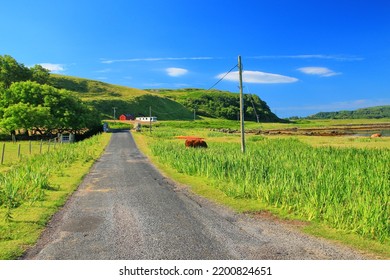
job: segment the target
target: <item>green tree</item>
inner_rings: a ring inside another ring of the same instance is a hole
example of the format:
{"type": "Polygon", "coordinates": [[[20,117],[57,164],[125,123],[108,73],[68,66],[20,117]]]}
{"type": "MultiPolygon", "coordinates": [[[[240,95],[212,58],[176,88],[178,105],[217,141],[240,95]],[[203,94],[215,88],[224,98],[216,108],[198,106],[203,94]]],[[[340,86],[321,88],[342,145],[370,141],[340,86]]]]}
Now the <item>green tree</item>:
{"type": "Polygon", "coordinates": [[[97,112],[87,106],[70,92],[63,90],[59,90],[51,86],[38,84],[37,82],[27,81],[25,82],[15,82],[7,89],[0,91],[1,98],[0,107],[0,119],[1,117],[0,127],[10,132],[20,129],[27,131],[33,129],[35,134],[35,132],[48,134],[66,131],[70,131],[75,133],[94,128],[99,125],[100,118],[97,112]]]}
{"type": "Polygon", "coordinates": [[[1,56],[0,54],[0,86],[6,88],[10,87],[13,82],[30,80],[29,79],[31,78],[31,73],[28,67],[26,67],[22,64],[18,63],[14,58],[8,55],[1,56]]]}
{"type": "Polygon", "coordinates": [[[13,131],[23,129],[25,133],[32,129],[36,130],[40,130],[41,127],[45,127],[50,114],[50,109],[46,107],[38,106],[34,106],[29,104],[23,103],[18,103],[10,106],[5,109],[3,113],[3,117],[0,123],[0,127],[1,127],[8,132],[12,133],[13,131]]]}
{"type": "Polygon", "coordinates": [[[36,65],[30,68],[31,76],[31,80],[34,81],[38,82],[40,84],[47,84],[50,76],[50,71],[46,69],[40,65],[36,65]]]}

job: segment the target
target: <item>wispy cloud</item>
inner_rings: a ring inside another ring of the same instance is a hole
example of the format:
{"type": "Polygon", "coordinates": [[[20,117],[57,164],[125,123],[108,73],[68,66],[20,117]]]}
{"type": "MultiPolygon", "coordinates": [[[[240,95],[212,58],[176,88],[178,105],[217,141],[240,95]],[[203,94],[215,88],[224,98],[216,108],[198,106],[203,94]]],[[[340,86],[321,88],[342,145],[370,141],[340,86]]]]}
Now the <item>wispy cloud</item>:
{"type": "Polygon", "coordinates": [[[305,74],[311,75],[315,75],[323,77],[329,77],[342,74],[340,72],[336,72],[328,68],[324,67],[301,67],[303,68],[298,68],[297,70],[305,74]]]}
{"type": "Polygon", "coordinates": [[[183,68],[176,68],[172,67],[170,68],[166,68],[165,70],[169,76],[173,77],[177,77],[182,76],[188,73],[188,70],[183,68]]]}
{"type": "Polygon", "coordinates": [[[145,62],[164,61],[170,61],[189,60],[211,60],[216,58],[210,57],[203,57],[199,56],[201,57],[170,57],[150,58],[133,58],[125,59],[107,60],[105,59],[101,60],[101,63],[108,64],[126,62],[145,62]]]}
{"type": "Polygon", "coordinates": [[[248,57],[246,58],[257,59],[324,59],[328,60],[345,61],[357,61],[364,60],[364,58],[358,56],[350,55],[334,55],[314,54],[302,54],[298,55],[273,55],[253,56],[248,57]]]}
{"type": "Polygon", "coordinates": [[[45,63],[39,63],[39,65],[40,65],[44,68],[52,72],[57,73],[65,70],[64,65],[62,64],[45,63]]]}
{"type": "MultiPolygon", "coordinates": [[[[243,81],[247,83],[271,84],[282,83],[293,83],[298,81],[298,79],[293,77],[286,76],[278,74],[269,73],[257,71],[243,71],[243,81]]],[[[230,72],[224,79],[226,80],[238,82],[239,80],[239,76],[238,71],[233,71],[235,72],[230,72]]],[[[218,75],[217,74],[217,78],[221,78],[225,76],[225,74],[223,73],[218,75]]]]}

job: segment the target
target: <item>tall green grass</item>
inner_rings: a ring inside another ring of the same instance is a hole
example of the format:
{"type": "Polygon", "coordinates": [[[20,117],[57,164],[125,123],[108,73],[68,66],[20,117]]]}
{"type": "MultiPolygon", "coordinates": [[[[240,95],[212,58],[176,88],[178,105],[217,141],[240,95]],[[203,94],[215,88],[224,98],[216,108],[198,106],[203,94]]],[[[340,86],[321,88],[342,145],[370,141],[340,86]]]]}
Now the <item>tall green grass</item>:
{"type": "Polygon", "coordinates": [[[248,141],[246,154],[241,153],[239,144],[233,143],[209,143],[209,149],[184,149],[182,142],[165,140],[160,139],[152,144],[151,149],[155,156],[178,171],[189,175],[206,177],[228,195],[234,197],[258,199],[274,207],[278,207],[298,215],[308,220],[315,220],[326,224],[334,228],[358,234],[366,238],[382,241],[389,240],[390,234],[389,218],[390,214],[390,149],[367,149],[320,147],[316,148],[291,138],[285,139],[273,139],[258,137],[252,141],[248,141]]]}
{"type": "Polygon", "coordinates": [[[95,158],[96,146],[99,142],[101,136],[96,136],[87,140],[73,144],[64,144],[52,152],[34,156],[23,161],[18,165],[14,166],[8,171],[0,174],[0,208],[4,208],[7,210],[4,218],[7,220],[12,220],[12,210],[24,204],[31,204],[45,199],[45,190],[58,188],[60,187],[51,185],[50,180],[51,175],[57,173],[66,168],[76,161],[89,162],[95,158]]]}

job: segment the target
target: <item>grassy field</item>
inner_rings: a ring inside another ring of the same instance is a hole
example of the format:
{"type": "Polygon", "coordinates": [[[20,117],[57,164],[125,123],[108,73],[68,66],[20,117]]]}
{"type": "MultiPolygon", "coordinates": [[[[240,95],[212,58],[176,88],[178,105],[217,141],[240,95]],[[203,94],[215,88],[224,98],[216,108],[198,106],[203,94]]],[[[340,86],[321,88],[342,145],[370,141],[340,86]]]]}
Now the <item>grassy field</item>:
{"type": "MultiPolygon", "coordinates": [[[[204,119],[199,121],[167,121],[154,124],[151,134],[147,128],[141,133],[134,133],[137,144],[156,164],[168,176],[191,187],[193,191],[219,203],[227,205],[240,212],[252,213],[270,211],[282,219],[298,219],[308,224],[301,229],[311,234],[335,240],[370,253],[372,258],[390,258],[389,225],[390,172],[388,162],[390,155],[390,137],[373,139],[366,137],[327,137],[246,135],[247,152],[244,156],[240,152],[240,134],[223,133],[212,129],[219,128],[238,129],[238,122],[221,120],[204,119]],[[210,147],[206,150],[185,149],[183,140],[175,139],[180,135],[203,136],[210,147]]],[[[101,153],[109,140],[109,133],[73,145],[43,146],[44,154],[39,154],[40,142],[32,143],[32,155],[29,154],[29,142],[20,142],[23,156],[17,159],[18,144],[8,143],[10,155],[0,171],[0,259],[14,259],[21,255],[25,249],[36,241],[48,220],[66,200],[75,189],[94,161],[101,153]]],[[[265,127],[272,129],[290,125],[309,127],[343,125],[349,122],[343,120],[331,123],[319,121],[290,124],[268,124],[246,123],[247,128],[265,127]]],[[[128,124],[110,124],[115,128],[129,128],[128,124]]],[[[365,120],[358,123],[370,122],[365,120]]]]}
{"type": "MultiPolygon", "coordinates": [[[[152,135],[146,132],[135,135],[138,144],[157,164],[162,169],[177,180],[189,185],[197,192],[219,202],[224,203],[242,212],[271,211],[284,218],[299,219],[310,223],[306,230],[371,252],[385,258],[390,258],[390,227],[389,223],[390,209],[390,169],[388,163],[390,156],[390,138],[371,139],[367,137],[353,137],[266,136],[247,135],[247,151],[245,155],[240,153],[239,135],[210,131],[210,127],[217,127],[227,122],[208,124],[206,130],[196,121],[187,125],[183,122],[176,123],[168,122],[154,128],[152,135]],[[188,135],[204,137],[209,145],[209,149],[185,149],[183,140],[174,139],[179,135],[188,135]]],[[[335,125],[343,125],[350,122],[343,120],[337,123],[317,121],[311,123],[312,127],[335,125]]],[[[271,128],[282,124],[261,124],[271,128]]],[[[304,122],[303,127],[310,127],[310,122],[304,122]]],[[[247,124],[254,127],[259,124],[247,124]]]]}
{"type": "Polygon", "coordinates": [[[341,119],[335,120],[331,119],[317,120],[299,119],[286,124],[280,123],[265,123],[260,125],[265,129],[269,129],[290,128],[294,127],[305,128],[328,127],[334,127],[354,125],[367,124],[390,123],[390,118],[383,118],[381,119],[341,119]]]}
{"type": "Polygon", "coordinates": [[[12,166],[20,162],[24,159],[37,155],[42,154],[59,149],[63,144],[59,143],[44,141],[23,141],[13,142],[8,141],[4,142],[0,142],[0,159],[3,154],[3,148],[4,150],[3,164],[0,164],[0,172],[6,171],[12,166]]]}
{"type": "Polygon", "coordinates": [[[110,138],[110,134],[103,134],[75,144],[65,144],[52,151],[22,159],[14,164],[6,171],[2,171],[0,175],[0,259],[14,259],[21,255],[25,249],[34,244],[51,216],[64,204],[68,196],[76,189],[84,175],[88,172],[92,164],[102,153],[110,138]]]}

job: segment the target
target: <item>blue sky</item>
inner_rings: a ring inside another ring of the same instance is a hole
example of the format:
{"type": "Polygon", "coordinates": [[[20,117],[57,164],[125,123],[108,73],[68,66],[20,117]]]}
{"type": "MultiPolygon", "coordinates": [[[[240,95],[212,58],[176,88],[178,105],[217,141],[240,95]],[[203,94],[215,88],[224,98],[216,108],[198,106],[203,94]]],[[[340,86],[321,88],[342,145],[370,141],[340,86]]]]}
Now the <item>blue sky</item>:
{"type": "MultiPolygon", "coordinates": [[[[76,0],[38,0],[32,1],[13,0],[2,3],[0,10],[0,55],[8,54],[27,66],[41,64],[56,73],[93,79],[138,88],[209,88],[223,75],[237,64],[237,57],[241,54],[244,71],[244,93],[254,93],[267,102],[273,112],[282,117],[305,116],[321,111],[350,110],[364,107],[390,104],[390,1],[378,0],[330,0],[326,1],[246,0],[233,1],[229,0],[166,0],[162,1],[152,0],[135,1],[129,0],[76,0]]],[[[238,92],[238,75],[235,69],[214,88],[238,92]]]]}

